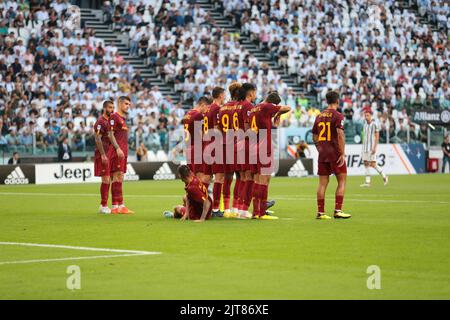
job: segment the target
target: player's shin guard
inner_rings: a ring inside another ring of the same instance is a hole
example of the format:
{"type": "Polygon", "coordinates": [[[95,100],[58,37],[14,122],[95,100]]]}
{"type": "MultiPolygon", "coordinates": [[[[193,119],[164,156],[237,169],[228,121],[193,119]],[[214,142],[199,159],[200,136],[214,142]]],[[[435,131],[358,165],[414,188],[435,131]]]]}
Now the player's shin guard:
{"type": "Polygon", "coordinates": [[[115,205],[122,205],[123,203],[122,186],[122,182],[114,182],[113,181],[111,190],[112,192],[112,204],[115,205]]]}
{"type": "Polygon", "coordinates": [[[248,196],[248,192],[247,192],[249,185],[249,181],[241,181],[241,186],[239,194],[240,194],[240,203],[239,203],[241,211],[242,210],[247,211],[249,206],[249,202],[247,196],[248,196]]]}
{"type": "Polygon", "coordinates": [[[109,193],[110,184],[106,183],[101,183],[100,189],[101,199],[101,203],[102,207],[107,207],[108,203],[108,199],[109,193]]]}
{"type": "Polygon", "coordinates": [[[225,179],[223,186],[223,192],[224,208],[225,210],[229,210],[230,208],[230,191],[231,187],[232,179],[228,180],[229,179],[225,179]]]}
{"type": "Polygon", "coordinates": [[[118,197],[119,191],[118,192],[119,187],[119,183],[117,182],[113,182],[111,185],[112,203],[113,206],[117,206],[119,204],[118,201],[119,201],[118,197]]]}
{"type": "Polygon", "coordinates": [[[267,207],[268,191],[268,185],[260,185],[260,216],[262,216],[266,214],[267,207]]]}
{"type": "Polygon", "coordinates": [[[118,206],[123,205],[123,183],[121,182],[119,182],[118,193],[118,203],[120,205],[118,206]]]}
{"type": "Polygon", "coordinates": [[[213,188],[213,210],[219,210],[220,206],[220,199],[222,191],[222,183],[216,182],[215,181],[213,188]]]}
{"type": "Polygon", "coordinates": [[[259,217],[260,213],[260,185],[256,183],[254,183],[252,191],[253,191],[252,198],[253,196],[253,216],[255,217],[259,217]]]}
{"type": "Polygon", "coordinates": [[[254,182],[253,180],[249,180],[248,182],[247,180],[247,188],[245,198],[245,204],[247,207],[247,211],[252,201],[253,192],[254,182]]]}
{"type": "Polygon", "coordinates": [[[317,203],[318,211],[316,212],[320,213],[324,213],[325,211],[325,199],[317,199],[317,203]]]}
{"type": "Polygon", "coordinates": [[[344,196],[342,195],[335,195],[335,213],[336,211],[340,211],[342,210],[343,200],[344,196]]]}
{"type": "Polygon", "coordinates": [[[240,194],[240,190],[242,182],[240,178],[238,177],[237,176],[236,181],[234,187],[233,193],[233,197],[232,208],[235,209],[239,209],[240,194]]]}

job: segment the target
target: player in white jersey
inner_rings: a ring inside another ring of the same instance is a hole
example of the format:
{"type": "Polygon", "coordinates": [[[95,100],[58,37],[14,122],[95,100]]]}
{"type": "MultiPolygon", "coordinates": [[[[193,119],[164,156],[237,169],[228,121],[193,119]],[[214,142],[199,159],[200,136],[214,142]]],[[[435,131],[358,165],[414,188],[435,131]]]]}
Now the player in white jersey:
{"type": "Polygon", "coordinates": [[[370,187],[371,183],[370,168],[374,168],[383,179],[385,186],[388,182],[388,177],[384,174],[382,170],[376,163],[376,155],[379,138],[379,127],[372,118],[372,113],[371,109],[365,109],[364,114],[365,118],[363,135],[363,139],[362,158],[364,163],[365,169],[365,183],[362,184],[361,187],[370,187]]]}

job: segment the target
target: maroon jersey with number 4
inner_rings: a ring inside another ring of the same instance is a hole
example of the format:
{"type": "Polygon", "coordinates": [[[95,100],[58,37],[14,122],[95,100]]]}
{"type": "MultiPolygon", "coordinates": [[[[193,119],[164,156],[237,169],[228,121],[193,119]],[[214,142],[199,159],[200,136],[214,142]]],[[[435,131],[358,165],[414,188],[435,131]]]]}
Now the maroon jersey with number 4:
{"type": "Polygon", "coordinates": [[[281,106],[276,105],[269,103],[264,102],[259,104],[250,111],[250,115],[249,119],[250,123],[250,128],[258,133],[259,144],[267,143],[267,155],[271,156],[272,152],[272,142],[271,131],[273,127],[272,120],[276,113],[280,110],[281,106]],[[265,133],[259,131],[264,129],[265,133]]]}
{"type": "Polygon", "coordinates": [[[313,134],[317,135],[317,147],[319,154],[318,162],[336,162],[339,157],[339,153],[338,140],[337,130],[344,130],[344,116],[336,110],[332,109],[326,109],[321,113],[317,116],[312,130],[313,134]]]}
{"type": "MultiPolygon", "coordinates": [[[[109,130],[110,132],[109,118],[107,118],[102,115],[97,120],[94,126],[95,131],[96,135],[101,137],[101,139],[105,153],[106,154],[108,154],[109,149],[111,145],[111,143],[108,136],[109,130]]],[[[101,155],[97,147],[95,149],[95,158],[101,158],[101,155]]]]}
{"type": "MultiPolygon", "coordinates": [[[[186,194],[189,201],[189,219],[194,220],[198,220],[202,217],[204,203],[208,200],[212,203],[211,199],[209,198],[207,189],[203,183],[196,177],[194,176],[191,182],[185,186],[186,194]]],[[[210,219],[211,209],[211,205],[207,214],[206,219],[210,219]]]]}
{"type": "Polygon", "coordinates": [[[126,124],[126,119],[117,113],[113,113],[110,117],[110,127],[114,134],[116,141],[120,148],[123,152],[125,156],[125,158],[128,154],[128,134],[129,130],[126,124]]]}

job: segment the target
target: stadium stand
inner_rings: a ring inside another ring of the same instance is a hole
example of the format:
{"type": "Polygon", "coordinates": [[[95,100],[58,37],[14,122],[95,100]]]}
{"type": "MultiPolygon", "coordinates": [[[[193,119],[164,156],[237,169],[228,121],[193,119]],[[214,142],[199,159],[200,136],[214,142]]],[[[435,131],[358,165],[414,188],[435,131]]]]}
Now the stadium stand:
{"type": "MultiPolygon", "coordinates": [[[[390,130],[392,137],[404,136],[405,122],[409,122],[408,115],[415,108],[423,106],[434,108],[446,108],[450,107],[449,74],[449,53],[447,28],[443,26],[448,24],[448,1],[417,1],[426,4],[426,9],[423,13],[432,15],[431,21],[439,25],[423,23],[411,7],[400,1],[295,1],[244,1],[228,0],[222,2],[225,13],[231,19],[265,51],[291,74],[298,76],[298,81],[306,91],[317,96],[319,103],[323,105],[324,95],[329,88],[339,90],[344,98],[343,110],[354,114],[347,123],[348,127],[347,135],[351,136],[358,131],[361,109],[368,106],[377,111],[376,117],[380,123],[383,131],[390,130]]],[[[417,134],[420,128],[416,124],[413,129],[417,134]]]]}

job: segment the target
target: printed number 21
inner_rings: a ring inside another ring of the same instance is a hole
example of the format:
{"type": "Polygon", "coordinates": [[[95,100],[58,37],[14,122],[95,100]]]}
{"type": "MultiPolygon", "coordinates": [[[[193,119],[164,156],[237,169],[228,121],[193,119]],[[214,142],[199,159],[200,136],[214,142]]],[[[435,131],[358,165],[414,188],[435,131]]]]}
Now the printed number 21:
{"type": "Polygon", "coordinates": [[[320,122],[318,125],[321,129],[318,140],[321,141],[331,141],[331,128],[330,130],[331,125],[330,122],[320,122]],[[326,137],[324,136],[325,132],[326,130],[327,132],[326,137]]]}

